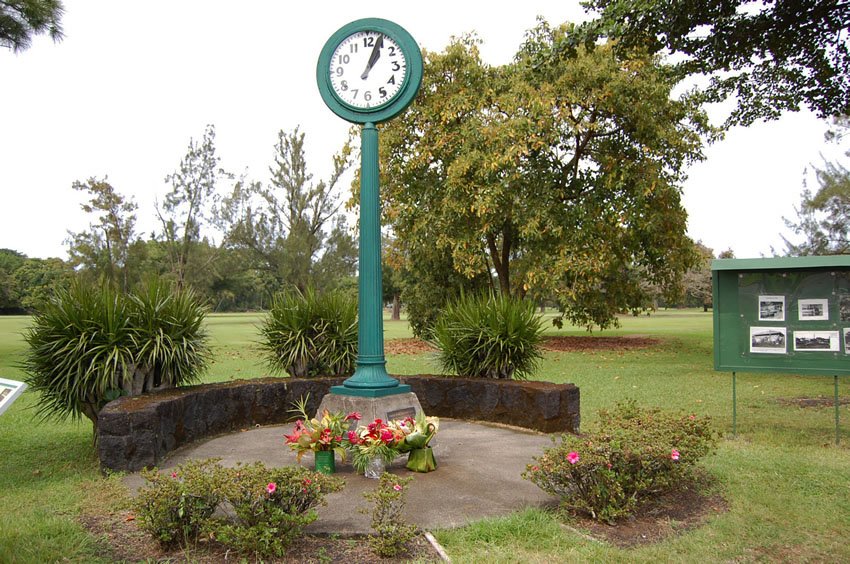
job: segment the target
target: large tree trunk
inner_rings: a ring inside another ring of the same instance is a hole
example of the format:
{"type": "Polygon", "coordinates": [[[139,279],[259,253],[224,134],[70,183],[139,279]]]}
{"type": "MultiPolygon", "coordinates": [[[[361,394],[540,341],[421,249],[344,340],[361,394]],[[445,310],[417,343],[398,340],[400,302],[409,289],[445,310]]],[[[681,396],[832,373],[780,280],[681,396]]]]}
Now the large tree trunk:
{"type": "Polygon", "coordinates": [[[392,315],[391,319],[394,321],[400,321],[400,309],[401,305],[400,296],[397,292],[393,296],[392,315]]]}

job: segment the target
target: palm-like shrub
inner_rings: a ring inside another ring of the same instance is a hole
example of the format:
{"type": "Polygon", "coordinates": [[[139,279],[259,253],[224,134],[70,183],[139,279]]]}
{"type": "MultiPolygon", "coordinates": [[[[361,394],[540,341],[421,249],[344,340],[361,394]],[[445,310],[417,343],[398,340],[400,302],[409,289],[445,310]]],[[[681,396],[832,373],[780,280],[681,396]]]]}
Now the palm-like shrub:
{"type": "Polygon", "coordinates": [[[357,303],[338,291],[319,294],[309,288],[304,293],[296,290],[276,294],[272,307],[261,328],[262,338],[261,347],[266,354],[267,360],[272,369],[285,372],[294,377],[345,376],[352,374],[355,368],[357,352],[357,303]]]}
{"type": "Polygon", "coordinates": [[[437,357],[442,369],[446,373],[462,376],[508,379],[526,379],[535,369],[541,357],[540,346],[542,338],[543,326],[532,302],[488,294],[478,294],[470,296],[464,296],[448,305],[435,324],[432,341],[438,350],[437,357]]]}
{"type": "Polygon", "coordinates": [[[126,296],[105,285],[98,287],[75,281],[68,290],[58,290],[53,299],[43,304],[24,336],[28,346],[23,363],[29,386],[40,393],[39,412],[42,416],[86,416],[97,425],[97,414],[107,402],[121,395],[136,395],[149,390],[186,384],[196,380],[205,368],[208,350],[202,323],[207,310],[191,292],[175,292],[169,284],[153,281],[137,293],[126,296]]]}
{"type": "Polygon", "coordinates": [[[134,333],[136,372],[133,383],[134,394],[164,387],[171,387],[194,382],[206,368],[209,357],[209,350],[204,322],[207,311],[200,299],[190,288],[175,293],[172,285],[155,279],[148,282],[137,291],[129,296],[134,333]]]}

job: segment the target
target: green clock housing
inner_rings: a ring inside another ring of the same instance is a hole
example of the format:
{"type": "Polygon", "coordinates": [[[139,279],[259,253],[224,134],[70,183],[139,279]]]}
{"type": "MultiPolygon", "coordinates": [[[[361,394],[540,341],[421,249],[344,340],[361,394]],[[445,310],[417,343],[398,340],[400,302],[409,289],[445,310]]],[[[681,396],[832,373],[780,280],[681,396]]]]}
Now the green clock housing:
{"type": "Polygon", "coordinates": [[[331,35],[321,51],[317,65],[317,83],[322,98],[328,107],[338,116],[352,123],[381,123],[399,114],[410,105],[417,93],[422,80],[423,68],[421,53],[415,41],[405,29],[391,21],[377,18],[365,18],[347,24],[331,35]]]}

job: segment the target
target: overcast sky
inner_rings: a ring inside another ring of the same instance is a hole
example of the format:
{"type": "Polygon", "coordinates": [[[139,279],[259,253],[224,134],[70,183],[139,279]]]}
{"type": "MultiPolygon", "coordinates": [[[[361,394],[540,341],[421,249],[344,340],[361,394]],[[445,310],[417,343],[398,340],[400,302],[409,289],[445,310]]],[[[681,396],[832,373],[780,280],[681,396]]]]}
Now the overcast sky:
{"type": "MultiPolygon", "coordinates": [[[[45,37],[37,37],[32,48],[16,55],[0,49],[0,98],[4,114],[0,122],[0,248],[12,248],[33,257],[64,256],[67,230],[82,231],[90,220],[79,208],[83,196],[70,188],[73,181],[106,176],[119,193],[134,197],[139,206],[138,230],[145,236],[156,227],[153,203],[169,189],[163,179],[177,167],[191,138],[200,139],[206,124],[215,124],[217,150],[226,169],[266,181],[279,129],[290,130],[299,125],[307,135],[307,164],[320,178],[330,171],[331,156],[345,140],[348,124],[331,113],[321,101],[315,81],[315,64],[325,40],[342,25],[363,17],[383,17],[404,26],[424,49],[442,51],[452,36],[475,30],[483,41],[482,55],[491,65],[509,62],[538,14],[554,24],[586,18],[577,1],[528,1],[501,5],[441,1],[387,3],[366,11],[353,2],[298,2],[247,0],[236,2],[205,0],[122,2],[103,0],[65,0],[64,41],[55,44],[45,37]]],[[[822,141],[826,125],[807,113],[797,113],[776,121],[730,131],[725,139],[707,149],[707,160],[693,167],[683,192],[691,236],[718,251],[731,247],[739,258],[769,255],[771,246],[781,248],[782,216],[793,217],[807,165],[819,162],[821,151],[832,157],[838,152],[822,141]]]]}

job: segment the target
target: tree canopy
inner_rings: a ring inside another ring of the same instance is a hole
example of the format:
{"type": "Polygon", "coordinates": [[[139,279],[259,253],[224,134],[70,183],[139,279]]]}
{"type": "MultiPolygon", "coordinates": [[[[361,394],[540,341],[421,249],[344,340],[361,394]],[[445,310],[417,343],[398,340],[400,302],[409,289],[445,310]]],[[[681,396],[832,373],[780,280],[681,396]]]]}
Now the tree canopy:
{"type": "Polygon", "coordinates": [[[598,14],[596,19],[584,24],[560,42],[558,49],[572,51],[580,44],[592,47],[600,37],[614,39],[617,53],[626,54],[635,49],[652,53],[664,52],[679,55],[675,70],[681,76],[701,74],[711,77],[706,93],[708,101],[722,101],[733,95],[737,100],[737,107],[727,121],[727,125],[740,124],[747,125],[759,119],[776,119],[783,111],[797,111],[804,105],[823,118],[850,113],[850,49],[847,36],[850,25],[850,2],[843,0],[768,0],[761,2],[746,0],[722,0],[707,2],[700,0],[586,0],[582,5],[598,14]]]}
{"type": "Polygon", "coordinates": [[[18,53],[30,47],[34,35],[46,33],[55,41],[61,40],[63,36],[61,21],[64,11],[63,1],[59,0],[5,0],[0,3],[0,47],[4,47],[18,53]]]}
{"type": "Polygon", "coordinates": [[[686,216],[679,197],[686,165],[702,158],[702,138],[712,132],[694,97],[671,98],[675,77],[651,55],[635,53],[624,63],[605,45],[588,52],[580,47],[574,56],[557,50],[571,28],[540,23],[528,35],[513,64],[490,68],[480,60],[476,38],[466,37],[452,42],[443,53],[426,53],[423,84],[415,104],[400,117],[385,125],[381,136],[385,216],[406,248],[409,261],[420,255],[450,261],[452,269],[470,279],[492,271],[503,294],[553,296],[570,322],[607,327],[621,309],[642,307],[645,303],[642,281],[673,289],[695,257],[691,241],[685,236],[686,216]]]}
{"type": "MultiPolygon", "coordinates": [[[[839,162],[824,161],[821,166],[813,166],[813,171],[818,187],[814,193],[806,186],[802,192],[796,220],[784,219],[786,225],[792,233],[803,239],[796,243],[783,236],[787,254],[792,256],[815,255],[850,254],[850,171],[839,162]]],[[[834,126],[827,134],[827,139],[838,142],[845,138],[850,131],[850,119],[844,117],[834,120],[834,126]]],[[[850,148],[844,154],[850,158],[850,148]]]]}

